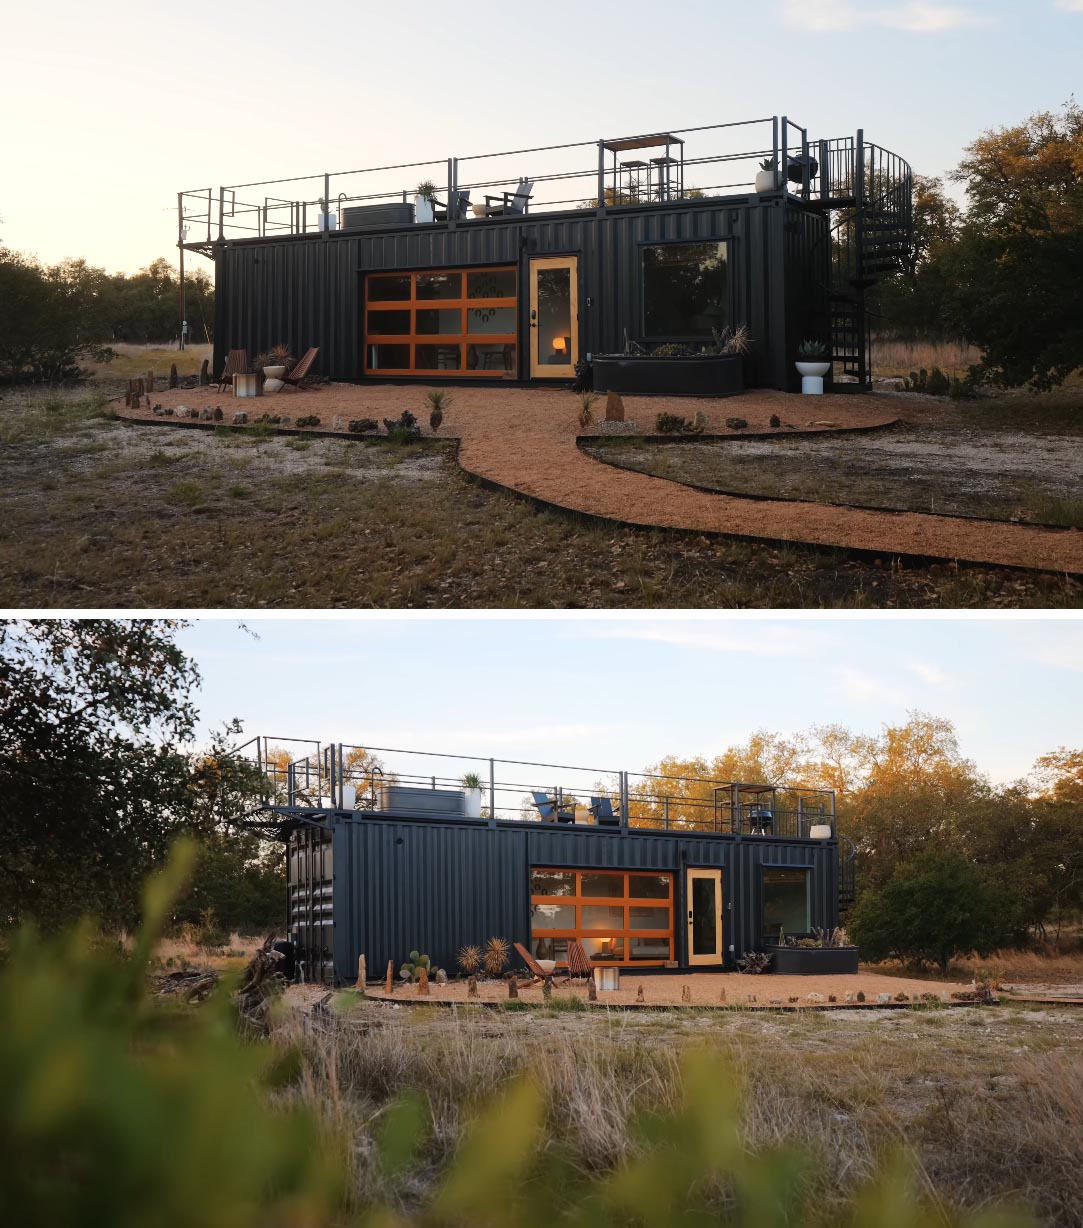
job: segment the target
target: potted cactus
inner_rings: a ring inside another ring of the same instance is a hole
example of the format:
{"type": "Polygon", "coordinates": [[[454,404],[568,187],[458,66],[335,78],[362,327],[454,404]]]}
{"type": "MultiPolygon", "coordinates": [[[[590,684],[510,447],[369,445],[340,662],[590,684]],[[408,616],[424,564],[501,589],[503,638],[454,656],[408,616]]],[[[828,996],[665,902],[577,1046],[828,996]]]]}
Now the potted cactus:
{"type": "Polygon", "coordinates": [[[464,775],[463,779],[464,795],[464,812],[466,818],[481,818],[482,789],[480,776],[476,773],[471,772],[464,775]]]}
{"type": "Polygon", "coordinates": [[[798,350],[798,360],[795,365],[802,378],[802,393],[806,395],[822,395],[824,390],[823,378],[831,370],[831,364],[828,359],[827,348],[823,342],[812,340],[804,340],[798,350]]]}

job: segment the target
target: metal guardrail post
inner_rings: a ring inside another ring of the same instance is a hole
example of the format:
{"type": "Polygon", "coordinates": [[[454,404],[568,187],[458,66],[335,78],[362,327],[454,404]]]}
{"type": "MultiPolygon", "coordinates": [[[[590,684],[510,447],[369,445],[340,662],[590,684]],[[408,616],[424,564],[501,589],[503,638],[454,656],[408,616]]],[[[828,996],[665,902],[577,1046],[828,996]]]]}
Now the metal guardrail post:
{"type": "Polygon", "coordinates": [[[224,187],[220,186],[219,190],[218,209],[218,237],[219,241],[223,240],[224,234],[224,187]]]}
{"type": "Polygon", "coordinates": [[[324,239],[329,239],[330,227],[330,173],[324,173],[324,189],[323,206],[324,220],[323,235],[324,239]]]}
{"type": "Polygon", "coordinates": [[[788,135],[789,121],[787,116],[783,115],[781,119],[780,134],[781,138],[780,151],[780,159],[778,167],[781,183],[784,189],[788,178],[788,135]]]}
{"type": "Polygon", "coordinates": [[[605,209],[605,155],[604,140],[599,138],[598,145],[597,199],[597,207],[600,211],[605,209]]]}
{"type": "Polygon", "coordinates": [[[821,201],[826,204],[830,198],[831,179],[828,141],[821,139],[819,143],[819,165],[821,201]]]}
{"type": "Polygon", "coordinates": [[[489,768],[490,816],[490,820],[495,822],[496,818],[495,791],[495,762],[493,758],[489,759],[489,768]]]}

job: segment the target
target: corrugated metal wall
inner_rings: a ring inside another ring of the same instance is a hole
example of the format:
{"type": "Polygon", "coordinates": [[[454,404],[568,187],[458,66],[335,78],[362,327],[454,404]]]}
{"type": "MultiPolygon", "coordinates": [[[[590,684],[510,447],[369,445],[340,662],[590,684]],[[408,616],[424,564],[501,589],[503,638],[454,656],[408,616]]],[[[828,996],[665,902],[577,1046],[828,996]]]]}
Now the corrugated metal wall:
{"type": "Polygon", "coordinates": [[[359,953],[365,953],[371,974],[378,977],[390,959],[398,965],[412,948],[426,951],[437,965],[452,967],[456,950],[468,943],[480,943],[495,933],[526,944],[530,933],[529,874],[533,866],[663,870],[676,874],[675,923],[679,964],[684,965],[686,907],[683,870],[696,865],[723,869],[725,942],[730,959],[760,944],[760,868],[767,864],[811,867],[811,912],[816,927],[838,924],[834,844],[698,836],[690,837],[622,831],[606,832],[536,824],[496,826],[337,816],[330,818],[334,833],[334,967],[339,981],[355,979],[359,953]]]}
{"type": "MultiPolygon", "coordinates": [[[[299,355],[312,344],[320,347],[319,371],[337,380],[361,378],[361,279],[364,272],[490,264],[516,264],[524,288],[529,256],[574,254],[579,256],[582,353],[621,351],[625,329],[632,338],[642,335],[639,247],[648,242],[730,240],[733,320],[747,324],[756,343],[748,374],[752,384],[786,387],[793,361],[788,352],[787,322],[818,308],[805,302],[807,296],[824,297],[808,273],[793,276],[792,265],[809,261],[814,234],[827,231],[823,214],[780,198],[737,197],[728,202],[708,201],[618,210],[603,216],[588,210],[442,227],[411,227],[374,233],[350,232],[233,242],[220,247],[216,262],[215,370],[219,370],[229,348],[245,348],[252,355],[282,341],[299,355]]],[[[525,354],[526,294],[521,290],[520,353],[525,354]]]]}

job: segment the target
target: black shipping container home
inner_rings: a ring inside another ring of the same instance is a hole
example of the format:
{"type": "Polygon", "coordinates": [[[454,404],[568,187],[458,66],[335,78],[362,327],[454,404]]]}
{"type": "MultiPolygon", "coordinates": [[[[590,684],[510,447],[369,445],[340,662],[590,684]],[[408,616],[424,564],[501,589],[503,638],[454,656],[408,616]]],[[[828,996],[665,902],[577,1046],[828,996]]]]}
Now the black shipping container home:
{"type": "Polygon", "coordinates": [[[832,794],[823,791],[394,751],[397,768],[387,775],[350,746],[319,746],[282,770],[280,753],[255,738],[257,759],[276,781],[277,804],[269,807],[274,834],[286,842],[288,931],[305,978],[334,984],[355,980],[360,954],[376,976],[392,961],[399,966],[412,948],[428,953],[436,966],[454,968],[456,951],[497,934],[561,965],[571,938],[581,940],[593,962],[635,970],[729,970],[744,952],[838,925],[840,904],[852,898],[852,846],[840,860],[832,794]],[[474,792],[446,772],[448,760],[467,762],[482,783],[474,792]],[[557,774],[572,787],[552,783],[557,774]]]}
{"type": "MultiPolygon", "coordinates": [[[[178,246],[214,260],[216,292],[214,370],[220,372],[229,349],[244,348],[252,355],[284,342],[297,354],[318,345],[320,373],[335,380],[522,381],[538,384],[572,379],[578,359],[679,345],[697,352],[716,344],[716,333],[745,324],[754,342],[742,365],[745,384],[794,389],[800,384],[793,364],[802,339],[820,340],[828,347],[837,381],[864,388],[869,380],[866,290],[878,277],[903,267],[911,248],[911,172],[904,160],[857,137],[816,141],[785,116],[684,130],[180,193],[178,197],[178,246]],[[762,160],[776,169],[754,171],[762,160]]],[[[690,369],[694,384],[685,390],[677,363],[672,391],[701,391],[704,364],[690,369]]]]}

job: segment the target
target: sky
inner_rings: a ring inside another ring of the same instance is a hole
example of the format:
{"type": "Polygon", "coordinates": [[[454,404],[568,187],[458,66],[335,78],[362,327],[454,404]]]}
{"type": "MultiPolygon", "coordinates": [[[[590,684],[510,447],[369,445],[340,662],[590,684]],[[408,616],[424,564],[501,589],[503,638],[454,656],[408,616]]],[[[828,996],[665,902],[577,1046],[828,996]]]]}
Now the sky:
{"type": "Polygon", "coordinates": [[[904,156],[922,173],[939,175],[955,165],[964,146],[981,132],[1063,104],[1078,84],[1083,35],[1083,0],[762,0],[754,4],[717,0],[549,0],[544,4],[347,4],[299,7],[293,0],[223,0],[209,7],[144,0],[54,0],[7,5],[0,33],[0,242],[50,263],[77,256],[113,271],[134,271],[162,254],[175,259],[178,190],[616,136],[784,114],[795,117],[815,138],[848,135],[863,125],[869,139],[904,156]]]}
{"type": "Polygon", "coordinates": [[[234,716],[245,722],[245,736],[296,737],[349,744],[573,765],[594,769],[639,771],[668,754],[712,756],[762,728],[787,734],[834,722],[867,734],[904,721],[913,709],[954,721],[963,753],[997,784],[1024,777],[1039,756],[1061,746],[1083,746],[1083,619],[798,619],[753,617],[512,619],[476,617],[429,619],[381,617],[358,620],[200,620],[180,634],[180,643],[201,668],[201,735],[234,716]]]}

